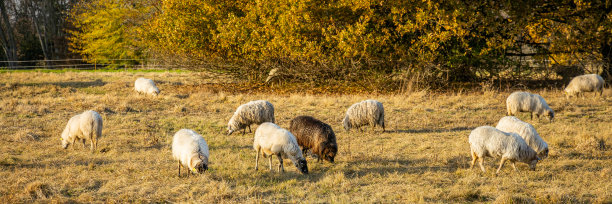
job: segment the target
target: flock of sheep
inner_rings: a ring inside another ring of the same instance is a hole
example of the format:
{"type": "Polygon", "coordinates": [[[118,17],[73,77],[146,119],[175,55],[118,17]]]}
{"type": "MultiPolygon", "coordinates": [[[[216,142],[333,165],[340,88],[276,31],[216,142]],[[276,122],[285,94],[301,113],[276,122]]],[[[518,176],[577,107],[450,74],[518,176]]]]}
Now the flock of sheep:
{"type": "MultiPolygon", "coordinates": [[[[228,123],[228,135],[241,130],[245,135],[247,127],[251,132],[250,126],[254,124],[259,125],[255,131],[253,147],[256,152],[255,169],[258,170],[258,163],[260,154],[268,160],[270,170],[272,170],[272,158],[275,154],[279,161],[278,172],[284,172],[283,159],[288,157],[301,173],[308,174],[308,169],[305,157],[308,151],[320,161],[322,159],[333,163],[338,150],[335,134],[330,125],[310,116],[299,116],[291,120],[289,130],[282,128],[275,124],[274,107],[270,102],[263,100],[249,102],[238,107],[228,123]]],[[[471,169],[479,159],[480,168],[484,172],[484,157],[502,157],[497,172],[501,169],[506,161],[510,161],[514,169],[516,160],[527,164],[534,171],[538,161],[547,157],[549,151],[547,143],[541,138],[534,127],[530,124],[512,116],[520,112],[528,112],[537,116],[546,116],[550,121],[554,121],[554,112],[540,95],[526,92],[513,92],[506,100],[507,112],[508,116],[501,118],[496,127],[482,126],[474,129],[469,136],[469,141],[472,159],[471,169]]],[[[173,158],[178,161],[178,171],[179,177],[181,167],[188,168],[187,172],[202,173],[208,169],[209,151],[208,146],[204,138],[193,130],[181,129],[173,136],[172,147],[173,158]]],[[[91,144],[91,151],[95,151],[98,141],[102,135],[102,117],[95,111],[89,110],[70,118],[61,136],[62,145],[64,149],[80,140],[85,147],[86,138],[91,144]]],[[[343,127],[346,131],[368,125],[372,127],[381,126],[385,132],[384,111],[383,104],[375,100],[364,100],[349,107],[342,122],[343,127]]],[[[595,74],[576,76],[565,89],[567,96],[573,96],[586,92],[599,92],[602,96],[604,81],[600,76],[595,74]]],[[[135,89],[138,92],[157,96],[160,92],[151,79],[139,78],[135,82],[135,89]]]]}

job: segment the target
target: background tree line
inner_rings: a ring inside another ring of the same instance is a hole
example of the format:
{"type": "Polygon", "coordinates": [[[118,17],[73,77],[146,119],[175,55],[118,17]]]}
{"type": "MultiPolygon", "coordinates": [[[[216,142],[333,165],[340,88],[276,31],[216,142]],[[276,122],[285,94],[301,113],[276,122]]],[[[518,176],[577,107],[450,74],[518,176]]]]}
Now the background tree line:
{"type": "Polygon", "coordinates": [[[77,55],[91,62],[103,62],[108,59],[139,59],[125,64],[158,64],[181,65],[196,69],[209,69],[228,72],[248,81],[261,81],[266,78],[269,70],[277,68],[281,81],[327,84],[357,83],[380,88],[405,88],[409,85],[443,87],[455,83],[489,80],[506,80],[555,79],[562,75],[575,75],[584,71],[600,73],[610,81],[612,58],[612,29],[611,2],[607,0],[582,1],[574,0],[548,1],[451,1],[403,0],[366,1],[348,0],[327,1],[321,0],[298,1],[292,0],[264,1],[231,0],[227,1],[197,0],[91,0],[82,1],[62,0],[5,0],[2,6],[2,44],[5,59],[51,59],[77,55]]]}

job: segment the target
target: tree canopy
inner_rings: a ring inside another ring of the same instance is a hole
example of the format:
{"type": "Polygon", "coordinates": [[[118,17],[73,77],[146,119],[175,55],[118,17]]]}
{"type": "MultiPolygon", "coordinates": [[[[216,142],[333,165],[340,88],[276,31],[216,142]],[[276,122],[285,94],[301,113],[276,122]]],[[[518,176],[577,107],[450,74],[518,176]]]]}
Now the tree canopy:
{"type": "MultiPolygon", "coordinates": [[[[544,1],[459,1],[397,0],[375,1],[338,0],[334,1],[318,0],[297,1],[293,0],[263,1],[230,0],[226,1],[198,0],[89,0],[74,4],[67,17],[72,24],[70,42],[71,50],[91,61],[122,58],[143,59],[135,63],[145,63],[150,60],[165,61],[182,58],[194,64],[205,63],[222,63],[237,64],[227,69],[239,74],[255,74],[257,79],[265,76],[271,68],[279,67],[296,80],[313,80],[311,76],[318,78],[335,78],[339,80],[352,80],[350,76],[365,77],[374,73],[391,76],[401,73],[408,77],[418,77],[427,82],[460,82],[490,79],[529,79],[554,78],[555,67],[578,66],[591,72],[600,73],[609,81],[612,64],[611,13],[612,6],[609,0],[582,1],[578,0],[544,1]]],[[[3,48],[11,46],[3,40],[3,48]]]]}

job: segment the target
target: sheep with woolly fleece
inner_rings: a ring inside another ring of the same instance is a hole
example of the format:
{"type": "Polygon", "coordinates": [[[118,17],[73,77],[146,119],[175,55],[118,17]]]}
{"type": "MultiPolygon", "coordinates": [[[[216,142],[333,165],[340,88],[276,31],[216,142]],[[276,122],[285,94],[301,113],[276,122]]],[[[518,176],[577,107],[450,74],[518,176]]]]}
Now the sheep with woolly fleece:
{"type": "Polygon", "coordinates": [[[153,80],[145,78],[139,77],[135,82],[135,90],[140,93],[149,94],[156,96],[160,93],[160,91],[156,86],[153,80]]]}
{"type": "Polygon", "coordinates": [[[594,96],[597,96],[598,91],[602,97],[603,95],[604,81],[602,77],[596,74],[587,74],[583,75],[577,76],[572,79],[564,90],[566,94],[566,98],[569,98],[571,96],[584,95],[584,92],[595,92],[594,96]]]}
{"type": "Polygon", "coordinates": [[[352,128],[359,128],[366,125],[371,125],[373,130],[377,125],[382,127],[384,133],[385,129],[384,116],[384,111],[383,104],[375,100],[366,100],[356,103],[349,107],[346,113],[345,117],[342,121],[344,129],[348,131],[352,128]]]}
{"type": "Polygon", "coordinates": [[[194,173],[201,173],[205,172],[208,168],[209,151],[207,143],[201,135],[192,130],[188,129],[181,129],[173,135],[172,150],[173,158],[178,161],[178,176],[180,176],[180,170],[182,166],[188,169],[188,173],[190,171],[194,173]]]}
{"type": "Polygon", "coordinates": [[[318,155],[318,162],[322,158],[333,163],[338,150],[338,147],[336,141],[336,137],[331,126],[311,116],[299,116],[291,120],[289,131],[296,137],[298,144],[302,149],[303,156],[307,150],[311,149],[313,154],[318,155]]]}
{"type": "Polygon", "coordinates": [[[483,164],[485,156],[494,157],[501,157],[501,161],[496,173],[499,173],[505,162],[509,160],[512,164],[515,171],[517,171],[515,164],[516,161],[522,162],[528,164],[531,170],[535,170],[537,162],[541,159],[537,158],[537,154],[517,133],[507,133],[490,126],[482,126],[474,129],[469,136],[469,144],[470,144],[472,160],[470,168],[473,168],[476,160],[480,159],[479,164],[483,172],[486,172],[483,164]]]}
{"type": "Polygon", "coordinates": [[[295,137],[292,133],[272,123],[266,122],[260,125],[256,130],[255,133],[253,146],[257,153],[256,158],[255,170],[258,170],[258,165],[259,155],[262,154],[265,158],[267,157],[269,161],[269,167],[272,171],[272,155],[276,155],[279,160],[278,172],[284,172],[283,162],[283,158],[289,158],[302,174],[308,174],[307,163],[299,147],[295,137]]]}
{"type": "Polygon", "coordinates": [[[521,112],[530,112],[532,121],[534,112],[538,118],[542,115],[548,116],[549,121],[553,122],[554,118],[554,112],[548,105],[544,98],[537,94],[533,94],[526,92],[517,91],[509,95],[506,101],[507,111],[508,116],[513,116],[521,112]]]}
{"type": "Polygon", "coordinates": [[[74,116],[70,118],[66,126],[61,135],[62,148],[66,149],[70,144],[74,144],[78,140],[82,141],[84,148],[85,146],[85,141],[86,139],[90,140],[91,147],[90,148],[93,153],[97,147],[97,143],[102,135],[103,121],[101,116],[95,111],[91,110],[87,110],[80,114],[74,116]]]}
{"type": "Polygon", "coordinates": [[[517,118],[513,116],[506,116],[501,118],[496,127],[498,129],[505,132],[511,133],[515,133],[522,137],[528,145],[537,153],[539,158],[543,159],[548,156],[549,149],[547,144],[539,135],[536,130],[532,125],[517,118]]]}
{"type": "Polygon", "coordinates": [[[251,101],[245,104],[240,105],[236,110],[231,118],[228,123],[228,135],[230,135],[234,132],[242,129],[244,135],[246,131],[247,126],[251,132],[250,125],[255,124],[260,124],[265,122],[269,122],[274,123],[275,121],[274,113],[274,109],[273,105],[269,102],[265,100],[258,100],[256,101],[251,101]]]}

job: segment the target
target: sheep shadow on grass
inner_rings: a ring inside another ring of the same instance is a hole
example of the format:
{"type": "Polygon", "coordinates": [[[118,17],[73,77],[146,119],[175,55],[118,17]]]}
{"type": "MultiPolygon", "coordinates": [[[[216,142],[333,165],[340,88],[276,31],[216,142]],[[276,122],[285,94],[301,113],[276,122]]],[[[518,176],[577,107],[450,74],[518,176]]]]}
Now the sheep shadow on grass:
{"type": "Polygon", "coordinates": [[[357,170],[351,169],[344,170],[345,174],[351,177],[361,177],[370,174],[374,174],[383,175],[391,173],[410,174],[421,174],[425,172],[442,172],[451,173],[456,171],[461,168],[469,168],[469,158],[465,156],[456,156],[445,159],[447,160],[440,162],[435,162],[428,159],[421,158],[419,159],[398,159],[376,158],[372,158],[357,160],[347,161],[348,165],[346,166],[367,166],[358,168],[357,170]]]}
{"type": "Polygon", "coordinates": [[[472,130],[476,128],[477,127],[454,127],[456,128],[444,129],[427,129],[409,130],[411,129],[403,130],[398,130],[392,131],[390,132],[399,133],[434,133],[453,132],[457,132],[461,131],[472,130]]]}

